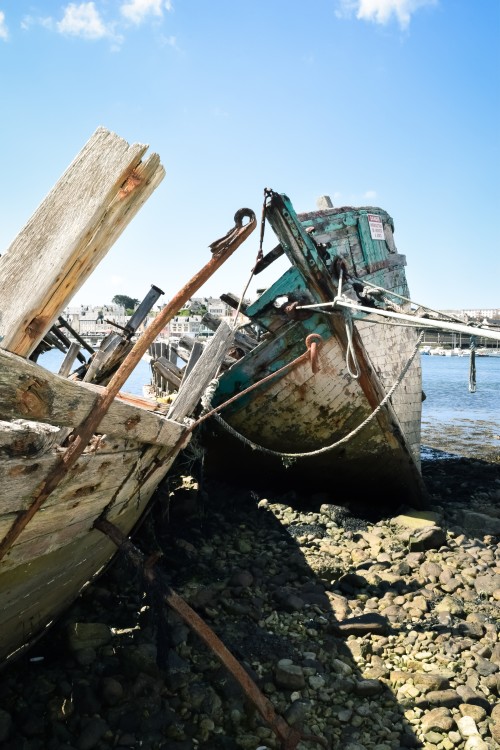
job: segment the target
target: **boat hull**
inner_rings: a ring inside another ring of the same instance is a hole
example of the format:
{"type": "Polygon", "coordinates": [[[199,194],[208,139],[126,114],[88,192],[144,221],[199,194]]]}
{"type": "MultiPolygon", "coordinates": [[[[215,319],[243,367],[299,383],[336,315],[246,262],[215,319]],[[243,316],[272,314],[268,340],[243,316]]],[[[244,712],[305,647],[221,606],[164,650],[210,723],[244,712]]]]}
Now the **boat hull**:
{"type": "MultiPolygon", "coordinates": [[[[417,355],[392,397],[392,424],[396,438],[388,438],[375,415],[360,431],[355,432],[376,410],[368,401],[358,381],[349,375],[341,346],[333,336],[320,346],[318,358],[319,371],[314,373],[309,362],[299,364],[286,374],[257,389],[252,395],[237,401],[221,413],[222,420],[246,440],[239,439],[219,422],[215,438],[206,438],[206,464],[208,472],[249,479],[255,483],[288,486],[303,486],[335,493],[342,491],[352,500],[367,497],[367,480],[370,485],[370,492],[402,502],[410,496],[420,497],[420,488],[414,469],[420,465],[421,374],[420,361],[417,355]],[[259,450],[260,446],[282,454],[299,454],[291,460],[259,450]],[[401,446],[403,436],[406,450],[401,446]]],[[[380,381],[387,390],[393,386],[414,352],[417,341],[415,332],[382,325],[361,324],[361,336],[380,381]]],[[[248,360],[221,377],[225,401],[238,393],[238,383],[248,380],[248,360]]],[[[256,357],[271,361],[270,345],[255,353],[256,357]]],[[[301,326],[300,341],[305,342],[307,330],[301,326]]],[[[255,381],[260,372],[257,366],[255,381]]],[[[280,362],[288,357],[282,354],[280,362]]]]}
{"type": "Polygon", "coordinates": [[[265,331],[259,344],[220,376],[212,406],[220,406],[229,399],[237,399],[222,410],[215,427],[216,439],[206,438],[206,471],[251,479],[256,484],[278,484],[284,488],[300,485],[327,491],[334,497],[347,500],[377,497],[377,502],[425,504],[425,490],[420,473],[421,372],[416,329],[367,318],[356,320],[333,308],[315,309],[314,305],[332,302],[339,290],[339,279],[332,270],[340,259],[347,295],[355,301],[354,284],[345,283],[355,276],[403,296],[409,296],[404,270],[405,258],[397,253],[392,236],[392,219],[380,209],[325,211],[297,216],[286,196],[272,195],[269,220],[293,266],[246,310],[253,324],[265,331]],[[295,361],[306,349],[306,339],[312,333],[321,337],[316,368],[308,360],[295,361]],[[372,239],[367,224],[375,212],[384,231],[381,239],[372,239]],[[274,372],[278,373],[245,395],[238,395],[274,372]],[[311,237],[311,229],[319,236],[315,242],[311,237]]]}
{"type": "MultiPolygon", "coordinates": [[[[184,426],[146,408],[144,400],[124,395],[112,405],[102,424],[102,432],[96,434],[84,452],[8,549],[0,562],[0,662],[21,654],[77,597],[82,589],[100,573],[116,552],[116,548],[105,535],[92,527],[97,518],[107,518],[127,536],[143,516],[153,494],[188,438],[184,426]]],[[[2,488],[0,503],[0,537],[4,539],[18,516],[28,510],[67,450],[66,438],[80,418],[80,413],[91,408],[100,389],[64,379],[24,359],[0,350],[0,481],[2,488]],[[45,396],[43,406],[34,394],[45,396]],[[39,421],[43,409],[45,422],[39,421]]]]}

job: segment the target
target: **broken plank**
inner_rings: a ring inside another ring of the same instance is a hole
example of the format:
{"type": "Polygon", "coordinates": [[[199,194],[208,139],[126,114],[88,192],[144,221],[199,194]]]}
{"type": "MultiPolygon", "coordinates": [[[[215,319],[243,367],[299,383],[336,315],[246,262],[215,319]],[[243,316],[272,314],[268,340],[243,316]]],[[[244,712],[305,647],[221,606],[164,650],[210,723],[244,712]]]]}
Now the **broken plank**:
{"type": "MultiPolygon", "coordinates": [[[[234,341],[235,345],[241,348],[246,352],[250,351],[257,346],[257,340],[251,336],[240,331],[236,330],[235,332],[234,341]]],[[[216,331],[220,324],[221,319],[214,316],[207,312],[202,319],[202,323],[213,331],[216,331]]]]}
{"type": "MultiPolygon", "coordinates": [[[[46,370],[27,360],[0,349],[0,418],[5,420],[20,419],[42,422],[64,427],[78,427],[94,406],[99,395],[104,391],[103,387],[62,378],[46,370]]],[[[144,442],[171,446],[175,444],[183,432],[182,426],[160,415],[117,398],[111,405],[99,426],[99,433],[114,435],[144,442]]]]}
{"type": "Polygon", "coordinates": [[[213,336],[206,345],[202,354],[195,367],[183,382],[178,394],[168,413],[169,418],[180,421],[185,417],[190,415],[196,406],[207,387],[223,362],[228,349],[232,344],[234,331],[223,321],[213,336]]]}
{"type": "Polygon", "coordinates": [[[115,134],[103,128],[98,128],[7,250],[0,258],[0,346],[25,357],[31,353],[69,302],[164,176],[164,170],[155,153],[142,163],[147,146],[140,144],[131,145],[115,134]]]}
{"type": "Polygon", "coordinates": [[[154,370],[158,373],[175,389],[179,388],[182,378],[182,370],[164,357],[160,357],[154,361],[152,365],[154,370]]]}

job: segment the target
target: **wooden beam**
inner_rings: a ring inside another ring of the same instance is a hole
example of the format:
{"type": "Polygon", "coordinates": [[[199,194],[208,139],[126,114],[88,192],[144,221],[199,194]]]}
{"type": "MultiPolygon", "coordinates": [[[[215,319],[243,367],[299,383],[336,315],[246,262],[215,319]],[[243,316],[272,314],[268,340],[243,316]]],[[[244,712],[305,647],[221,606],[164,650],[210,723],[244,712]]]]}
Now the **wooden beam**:
{"type": "MultiPolygon", "coordinates": [[[[234,341],[235,345],[241,348],[245,352],[251,351],[258,343],[257,339],[241,331],[237,330],[235,332],[234,341]]],[[[202,323],[213,331],[216,331],[220,324],[221,319],[216,317],[209,313],[205,313],[202,319],[202,323]]]]}
{"type": "MultiPolygon", "coordinates": [[[[54,374],[27,360],[0,349],[0,420],[22,419],[42,422],[61,427],[78,427],[82,420],[93,408],[104,391],[103,387],[66,379],[54,374]]],[[[147,406],[147,402],[137,399],[131,402],[125,395],[122,400],[116,399],[111,405],[99,427],[99,433],[150,443],[156,443],[169,446],[173,445],[182,433],[184,428],[162,416],[142,407],[147,406]]]]}
{"type": "Polygon", "coordinates": [[[36,211],[0,260],[0,346],[23,356],[28,356],[47,332],[55,320],[105,255],[125,227],[164,177],[165,172],[156,154],[141,162],[148,146],[140,144],[130,145],[116,134],[99,127],[36,211]]]}
{"type": "Polygon", "coordinates": [[[79,342],[72,342],[64,359],[59,370],[58,374],[62,377],[67,377],[80,350],[80,346],[79,342]]]}
{"type": "Polygon", "coordinates": [[[159,374],[166,382],[176,390],[179,388],[182,378],[182,370],[176,366],[164,357],[160,357],[152,363],[153,370],[159,374]]]}
{"type": "Polygon", "coordinates": [[[192,347],[189,359],[183,371],[182,375],[182,379],[185,380],[198,361],[202,354],[204,347],[202,343],[195,340],[192,347]]]}
{"type": "Polygon", "coordinates": [[[195,367],[182,383],[180,390],[168,413],[168,417],[180,422],[184,417],[190,414],[224,360],[226,353],[233,340],[233,331],[225,322],[221,322],[216,332],[206,345],[202,354],[195,367]]]}

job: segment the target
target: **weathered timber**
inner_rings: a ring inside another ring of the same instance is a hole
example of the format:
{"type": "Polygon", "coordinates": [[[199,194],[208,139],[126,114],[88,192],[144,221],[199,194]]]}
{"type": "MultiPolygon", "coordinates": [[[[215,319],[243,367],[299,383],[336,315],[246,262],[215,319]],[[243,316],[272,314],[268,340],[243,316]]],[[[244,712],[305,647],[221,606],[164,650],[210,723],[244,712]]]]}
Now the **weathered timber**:
{"type": "Polygon", "coordinates": [[[195,367],[184,381],[178,394],[168,413],[169,418],[181,421],[185,416],[189,415],[197,403],[224,360],[227,350],[233,341],[233,330],[223,321],[214,335],[209,341],[195,367]]]}
{"type": "Polygon", "coordinates": [[[58,374],[62,377],[67,377],[69,374],[76,358],[80,350],[80,344],[77,342],[72,342],[62,363],[59,370],[58,374]]]}
{"type": "Polygon", "coordinates": [[[184,380],[189,374],[195,366],[202,354],[204,347],[202,343],[198,341],[194,341],[190,354],[188,361],[182,373],[182,379],[184,380]]]}
{"type": "Polygon", "coordinates": [[[9,457],[5,460],[10,466],[11,476],[22,476],[30,472],[34,473],[32,466],[34,459],[52,449],[53,446],[59,444],[59,437],[62,430],[56,426],[22,420],[11,422],[0,420],[0,454],[9,457]],[[16,466],[16,457],[29,461],[25,469],[11,469],[16,466]]]}
{"type": "Polygon", "coordinates": [[[281,244],[279,244],[270,251],[259,260],[256,264],[254,268],[254,274],[259,274],[275,261],[278,258],[284,255],[284,250],[281,244]]]}
{"type": "MultiPolygon", "coordinates": [[[[73,440],[38,490],[29,508],[14,519],[8,531],[0,542],[0,560],[4,559],[24,530],[46,501],[59,486],[87,447],[97,429],[112,405],[120,389],[143,356],[152,342],[174,315],[225,261],[249,235],[254,230],[256,223],[255,213],[245,208],[237,211],[234,218],[235,224],[223,237],[211,244],[212,257],[169,302],[152,322],[135,344],[106,387],[98,397],[93,407],[73,433],[73,440]],[[245,218],[249,219],[246,225],[242,223],[245,218]]],[[[169,461],[173,459],[185,445],[190,438],[190,434],[184,431],[176,442],[170,444],[169,461]]],[[[133,420],[128,421],[130,427],[133,420]]]]}
{"type": "Polygon", "coordinates": [[[164,170],[156,154],[141,162],[148,146],[140,144],[130,145],[118,136],[103,128],[98,128],[0,260],[0,346],[21,355],[29,355],[129,222],[164,177],[164,170]]]}
{"type": "MultiPolygon", "coordinates": [[[[33,363],[4,350],[0,349],[0,419],[28,419],[64,427],[77,427],[85,417],[95,406],[104,390],[101,386],[81,383],[66,379],[47,371],[33,363]]],[[[143,408],[136,409],[117,399],[110,406],[99,427],[99,432],[162,445],[171,445],[176,442],[182,431],[182,427],[174,422],[143,408]]]]}
{"type": "Polygon", "coordinates": [[[152,366],[155,372],[159,373],[164,380],[175,389],[178,389],[181,383],[182,377],[182,370],[164,357],[160,357],[153,362],[152,366]]]}
{"type": "MultiPolygon", "coordinates": [[[[148,452],[139,451],[136,443],[135,453],[124,455],[122,462],[118,453],[116,462],[112,449],[107,450],[107,463],[97,462],[102,468],[96,479],[109,486],[109,491],[101,493],[102,506],[94,508],[94,514],[81,521],[75,521],[65,528],[64,524],[48,533],[42,533],[49,513],[60,506],[63,514],[69,511],[75,503],[87,501],[87,496],[78,499],[78,487],[83,485],[87,468],[79,472],[80,461],[89,462],[96,459],[96,454],[84,454],[76,464],[74,476],[52,495],[43,514],[37,514],[36,523],[40,522],[39,535],[34,535],[30,524],[11,551],[3,560],[1,565],[0,630],[0,659],[19,654],[44,628],[47,623],[56,619],[74,599],[81,588],[88,583],[115,553],[115,547],[100,534],[92,529],[93,519],[108,507],[107,515],[124,533],[128,533],[144,511],[156,486],[169,469],[174,457],[169,449],[152,446],[148,452]],[[146,461],[149,468],[145,474],[146,461]]],[[[19,496],[19,488],[12,486],[12,492],[19,496]]],[[[98,457],[102,449],[101,442],[96,452],[98,457]]]]}
{"type": "Polygon", "coordinates": [[[236,310],[239,310],[244,315],[246,311],[247,305],[240,300],[237,296],[231,293],[224,293],[226,294],[221,294],[220,298],[223,302],[231,307],[236,310]]]}
{"type": "MultiPolygon", "coordinates": [[[[256,339],[238,330],[235,331],[234,341],[235,345],[247,352],[252,350],[258,343],[256,339]]],[[[222,321],[209,313],[206,313],[202,319],[202,323],[213,331],[217,330],[220,323],[222,321]]]]}

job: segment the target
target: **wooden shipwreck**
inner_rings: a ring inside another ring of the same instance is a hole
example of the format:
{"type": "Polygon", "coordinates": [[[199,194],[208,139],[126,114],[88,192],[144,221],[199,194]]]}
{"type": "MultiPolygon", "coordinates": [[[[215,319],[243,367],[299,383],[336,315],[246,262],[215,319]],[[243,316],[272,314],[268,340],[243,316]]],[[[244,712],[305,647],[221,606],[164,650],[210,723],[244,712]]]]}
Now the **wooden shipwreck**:
{"type": "Polygon", "coordinates": [[[177,293],[134,344],[129,331],[118,332],[84,364],[82,381],[76,373],[67,377],[80,346],[73,340],[59,374],[51,373],[34,361],[58,331],[53,328],[62,311],[131,219],[162,180],[165,172],[156,153],[144,159],[148,146],[132,144],[99,127],[0,260],[0,662],[22,652],[74,600],[84,585],[96,576],[116,552],[113,542],[93,526],[98,519],[110,522],[127,536],[141,518],[153,493],[190,437],[188,417],[207,383],[201,377],[197,393],[188,383],[189,395],[179,402],[176,418],[167,417],[155,403],[119,392],[122,386],[161,329],[255,227],[255,216],[245,208],[236,214],[234,228],[211,246],[212,254],[205,266],[177,293]]]}
{"type": "Polygon", "coordinates": [[[212,394],[210,407],[219,411],[204,429],[206,472],[251,477],[253,482],[262,481],[329,491],[330,497],[388,503],[408,502],[418,506],[425,502],[425,491],[420,472],[421,375],[417,329],[407,324],[400,326],[377,316],[377,308],[410,309],[404,256],[397,252],[393,237],[393,220],[380,208],[334,208],[327,204],[320,210],[297,215],[287,196],[266,190],[265,215],[280,243],[258,262],[253,272],[258,273],[280,256],[286,254],[292,266],[244,310],[247,321],[240,331],[255,337],[252,349],[240,348],[239,359],[221,373],[212,394]],[[369,308],[369,314],[356,309],[362,302],[369,308]]]}

